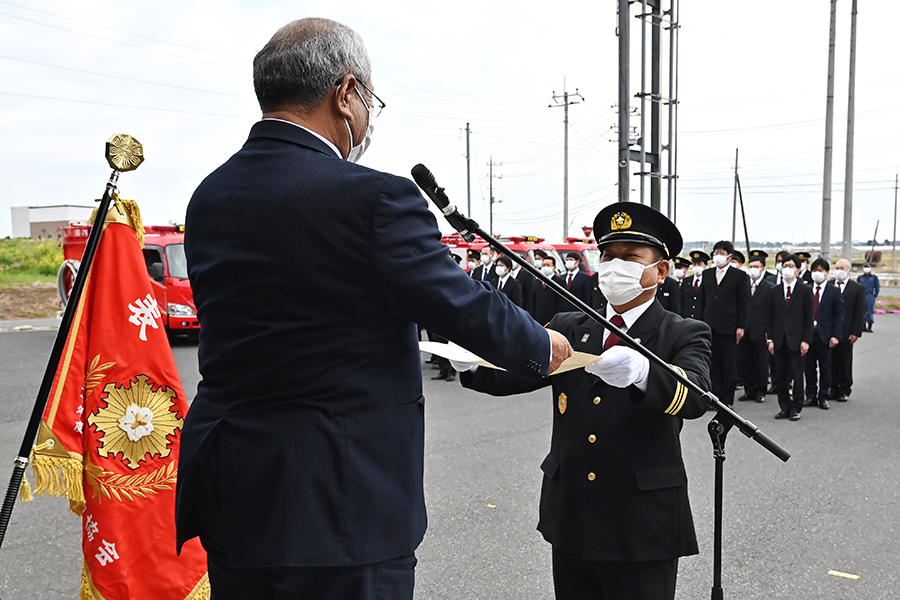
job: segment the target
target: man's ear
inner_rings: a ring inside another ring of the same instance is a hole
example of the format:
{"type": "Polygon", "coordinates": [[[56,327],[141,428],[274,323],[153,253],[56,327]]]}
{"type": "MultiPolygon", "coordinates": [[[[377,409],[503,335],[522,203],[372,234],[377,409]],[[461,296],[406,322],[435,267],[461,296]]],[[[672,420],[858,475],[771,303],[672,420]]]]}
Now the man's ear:
{"type": "Polygon", "coordinates": [[[343,117],[349,119],[355,118],[351,108],[352,95],[356,93],[355,89],[357,84],[356,77],[352,74],[347,74],[342,79],[337,88],[333,102],[336,111],[343,117]]]}
{"type": "Polygon", "coordinates": [[[657,265],[658,273],[658,279],[657,283],[660,284],[664,283],[670,269],[670,264],[666,259],[661,259],[657,265]]]}

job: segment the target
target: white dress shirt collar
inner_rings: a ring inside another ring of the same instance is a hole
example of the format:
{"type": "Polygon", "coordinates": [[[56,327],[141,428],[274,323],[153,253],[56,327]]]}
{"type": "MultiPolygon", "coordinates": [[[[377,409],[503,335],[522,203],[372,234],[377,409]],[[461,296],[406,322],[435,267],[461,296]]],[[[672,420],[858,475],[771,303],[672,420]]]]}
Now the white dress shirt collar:
{"type": "MultiPolygon", "coordinates": [[[[654,296],[644,303],[637,306],[620,315],[626,323],[622,329],[626,331],[641,317],[652,304],[656,297],[654,296]]],[[[614,315],[618,314],[615,310],[612,305],[608,303],[606,309],[606,319],[611,320],[614,315]]]]}

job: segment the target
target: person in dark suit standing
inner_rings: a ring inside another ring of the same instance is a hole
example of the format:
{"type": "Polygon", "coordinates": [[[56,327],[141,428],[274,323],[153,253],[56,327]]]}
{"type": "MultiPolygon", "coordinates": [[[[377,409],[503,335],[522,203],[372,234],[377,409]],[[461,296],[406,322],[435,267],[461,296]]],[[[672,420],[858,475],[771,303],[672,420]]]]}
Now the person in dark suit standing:
{"type": "Polygon", "coordinates": [[[572,352],[564,336],[543,328],[490,286],[471,280],[447,255],[434,217],[416,186],[409,180],[354,164],[366,147],[373,120],[384,105],[374,94],[370,61],[360,36],[344,25],[324,19],[302,19],[282,27],[254,58],[254,85],[264,118],[253,126],[245,146],[201,182],[187,208],[185,252],[202,332],[199,344],[200,384],[182,429],[175,511],[178,546],[198,535],[207,553],[212,596],[217,599],[294,598],[412,599],[416,550],[427,527],[423,488],[424,403],[416,324],[451,340],[527,380],[541,380],[572,352]],[[325,254],[336,265],[354,265],[353,270],[331,269],[310,275],[303,257],[325,254]]]}
{"type": "MultiPolygon", "coordinates": [[[[530,284],[532,289],[530,295],[532,302],[529,312],[539,324],[546,325],[559,311],[559,306],[562,301],[559,295],[544,282],[536,278],[531,278],[530,284]]],[[[556,274],[556,260],[551,254],[542,259],[541,273],[564,286],[564,280],[556,274]]]]}
{"type": "Polygon", "coordinates": [[[806,285],[812,285],[813,281],[810,269],[809,268],[809,262],[811,258],[811,254],[809,252],[801,251],[795,253],[795,256],[799,258],[801,262],[800,265],[800,270],[798,274],[798,279],[806,285]]]}
{"type": "Polygon", "coordinates": [[[665,310],[680,314],[680,280],[673,277],[667,277],[664,282],[659,285],[656,296],[665,310]]]}
{"type": "Polygon", "coordinates": [[[798,280],[797,273],[800,259],[793,255],[786,255],[783,260],[782,272],[783,283],[771,291],[767,318],[768,346],[769,352],[775,356],[777,365],[776,372],[776,382],[780,411],[775,416],[776,420],[788,418],[792,421],[799,420],[803,405],[803,357],[807,354],[812,340],[813,324],[813,300],[810,288],[798,280]]]}
{"type": "Polygon", "coordinates": [[[835,265],[834,273],[836,286],[843,296],[844,304],[844,316],[843,325],[838,345],[832,349],[832,399],[841,402],[846,402],[851,395],[853,380],[852,374],[853,368],[853,346],[863,334],[866,296],[864,287],[850,278],[851,264],[847,259],[839,259],[835,265]]]}
{"type": "Polygon", "coordinates": [[[512,274],[512,261],[508,256],[502,255],[497,260],[495,271],[497,278],[494,284],[500,292],[504,294],[517,306],[524,309],[523,298],[522,285],[512,274]]]}
{"type": "Polygon", "coordinates": [[[702,320],[703,316],[703,299],[702,294],[703,272],[707,267],[709,260],[709,255],[701,250],[694,250],[689,253],[691,258],[693,275],[689,278],[682,280],[681,316],[687,318],[692,318],[698,320],[702,320]]]}
{"type": "Polygon", "coordinates": [[[704,285],[701,287],[703,307],[703,320],[710,325],[713,334],[712,341],[712,362],[710,371],[712,380],[712,391],[725,405],[733,406],[736,381],[736,360],[737,346],[744,334],[744,328],[749,297],[749,279],[743,271],[731,267],[730,262],[734,250],[731,241],[721,240],[714,245],[713,258],[714,266],[703,272],[704,285]]]}
{"type": "MultiPolygon", "coordinates": [[[[591,300],[591,279],[589,275],[580,269],[581,261],[581,257],[580,253],[572,251],[566,255],[565,263],[566,273],[561,276],[567,289],[574,295],[585,303],[589,304],[591,300]]],[[[577,310],[570,302],[562,301],[559,311],[573,311],[577,310]]]]}
{"type": "Polygon", "coordinates": [[[494,283],[497,277],[495,271],[496,261],[500,254],[499,250],[489,246],[485,246],[481,249],[480,256],[480,260],[481,264],[470,273],[471,277],[478,281],[484,281],[488,283],[494,283]]]}
{"type": "Polygon", "coordinates": [[[843,329],[844,309],[843,296],[836,287],[827,281],[830,265],[828,261],[819,257],[813,262],[811,271],[813,300],[813,335],[810,349],[805,358],[806,399],[803,406],[817,404],[820,409],[829,410],[828,399],[831,395],[832,377],[832,349],[837,346],[843,329]]]}
{"type": "MultiPolygon", "coordinates": [[[[552,385],[553,422],[550,449],[540,468],[543,472],[538,529],[551,546],[555,594],[559,600],[598,598],[609,600],[672,600],[675,595],[678,558],[698,553],[679,438],[683,420],[705,415],[706,402],[632,349],[617,344],[618,338],[582,313],[565,312],[555,316],[550,326],[566,333],[575,349],[603,357],[593,364],[534,383],[502,371],[457,364],[463,386],[497,396],[524,393],[552,385]]],[[[604,296],[608,298],[607,318],[705,390],[709,383],[710,333],[707,325],[664,310],[656,299],[656,287],[667,277],[668,258],[681,250],[681,236],[674,224],[649,206],[621,202],[600,210],[593,227],[602,255],[597,273],[604,296]]]]}
{"type": "Polygon", "coordinates": [[[749,257],[750,299],[748,305],[745,333],[738,346],[738,362],[743,370],[744,393],[737,400],[764,402],[768,379],[769,356],[767,344],[767,314],[769,306],[768,294],[776,287],[764,278],[767,254],[761,250],[752,250],[749,257]]]}

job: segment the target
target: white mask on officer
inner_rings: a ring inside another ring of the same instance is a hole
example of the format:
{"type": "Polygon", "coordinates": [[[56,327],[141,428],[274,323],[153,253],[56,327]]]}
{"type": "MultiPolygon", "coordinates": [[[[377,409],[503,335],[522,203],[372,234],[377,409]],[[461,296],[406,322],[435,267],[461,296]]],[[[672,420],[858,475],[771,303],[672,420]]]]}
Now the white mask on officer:
{"type": "Polygon", "coordinates": [[[507,273],[507,269],[505,266],[499,265],[495,268],[496,275],[497,274],[500,278],[504,277],[507,273]]]}
{"type": "Polygon", "coordinates": [[[683,268],[673,269],[673,274],[675,279],[679,281],[683,279],[685,275],[685,271],[687,271],[683,268]]]}
{"type": "Polygon", "coordinates": [[[572,259],[567,259],[565,262],[566,269],[570,271],[574,271],[577,268],[578,262],[572,259]]]}
{"type": "Polygon", "coordinates": [[[542,266],[540,270],[541,270],[541,273],[547,277],[552,277],[555,273],[555,268],[551,266],[542,266]]]}
{"type": "Polygon", "coordinates": [[[822,284],[825,280],[827,276],[826,272],[820,271],[813,271],[811,275],[813,281],[817,284],[822,284]]]}
{"type": "Polygon", "coordinates": [[[481,263],[486,266],[491,263],[491,258],[489,254],[482,254],[481,257],[481,263]]]}
{"type": "Polygon", "coordinates": [[[749,270],[749,274],[752,280],[757,280],[760,276],[761,269],[758,267],[750,267],[749,270]]]}
{"type": "Polygon", "coordinates": [[[795,279],[796,273],[796,269],[792,267],[782,267],[782,275],[785,281],[789,283],[795,279]]]}
{"type": "Polygon", "coordinates": [[[468,263],[469,269],[472,270],[476,269],[479,265],[479,263],[473,260],[470,260],[468,263]]]}
{"type": "Polygon", "coordinates": [[[643,288],[641,282],[644,271],[657,265],[659,261],[647,266],[642,265],[641,263],[615,258],[609,261],[601,262],[598,269],[598,283],[601,291],[606,299],[614,306],[620,306],[634,300],[643,292],[655,288],[658,284],[643,288]]]}

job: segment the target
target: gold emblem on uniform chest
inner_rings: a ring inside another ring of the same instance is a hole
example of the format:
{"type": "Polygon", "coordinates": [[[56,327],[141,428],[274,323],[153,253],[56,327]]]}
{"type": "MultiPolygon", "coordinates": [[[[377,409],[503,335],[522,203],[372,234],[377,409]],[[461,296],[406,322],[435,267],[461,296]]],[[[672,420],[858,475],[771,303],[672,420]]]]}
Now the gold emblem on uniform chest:
{"type": "Polygon", "coordinates": [[[611,230],[613,231],[629,229],[632,225],[632,219],[627,213],[623,212],[618,212],[612,217],[611,222],[611,230]]]}
{"type": "Polygon", "coordinates": [[[581,343],[586,343],[589,339],[590,335],[589,333],[585,333],[582,337],[581,339],[581,343]]]}
{"type": "Polygon", "coordinates": [[[558,401],[558,406],[560,414],[564,414],[566,410],[567,404],[567,397],[564,392],[559,394],[558,401]]]}

